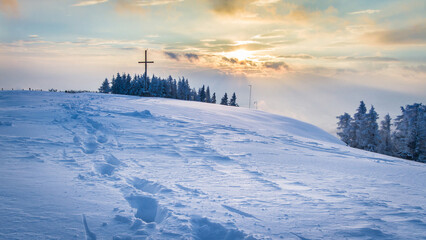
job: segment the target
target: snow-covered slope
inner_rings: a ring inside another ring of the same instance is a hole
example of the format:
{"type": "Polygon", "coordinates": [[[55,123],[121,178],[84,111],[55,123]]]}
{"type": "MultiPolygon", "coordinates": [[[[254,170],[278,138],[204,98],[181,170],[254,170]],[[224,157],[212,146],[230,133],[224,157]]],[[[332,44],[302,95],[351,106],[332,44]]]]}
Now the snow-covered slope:
{"type": "Polygon", "coordinates": [[[282,239],[426,239],[426,165],[349,148],[334,137],[314,126],[288,118],[248,109],[174,100],[98,94],[75,94],[13,91],[0,93],[0,239],[282,239]]]}

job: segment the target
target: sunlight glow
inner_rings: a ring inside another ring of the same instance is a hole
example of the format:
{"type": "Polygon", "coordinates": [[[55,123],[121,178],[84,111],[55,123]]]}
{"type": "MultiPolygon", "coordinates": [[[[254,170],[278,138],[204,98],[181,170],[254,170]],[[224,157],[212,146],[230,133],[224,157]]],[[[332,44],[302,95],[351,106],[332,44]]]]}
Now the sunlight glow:
{"type": "Polygon", "coordinates": [[[237,58],[239,61],[248,59],[252,59],[253,57],[253,55],[251,51],[249,51],[242,49],[240,49],[235,51],[224,53],[223,55],[228,58],[237,58]]]}

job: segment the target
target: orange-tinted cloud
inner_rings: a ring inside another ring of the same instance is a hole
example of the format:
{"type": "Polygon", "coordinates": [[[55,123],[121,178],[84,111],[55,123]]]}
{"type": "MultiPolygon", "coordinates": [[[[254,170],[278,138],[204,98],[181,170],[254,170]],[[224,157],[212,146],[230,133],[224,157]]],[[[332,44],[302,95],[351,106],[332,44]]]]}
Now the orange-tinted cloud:
{"type": "Polygon", "coordinates": [[[145,8],[144,10],[141,6],[137,6],[133,0],[117,0],[115,8],[117,12],[126,12],[141,13],[145,13],[145,8]]]}
{"type": "Polygon", "coordinates": [[[19,16],[19,8],[18,1],[16,0],[0,0],[0,11],[4,13],[6,15],[10,17],[15,17],[19,16]]]}
{"type": "Polygon", "coordinates": [[[283,69],[288,70],[290,69],[288,65],[284,62],[267,62],[263,63],[263,65],[265,68],[268,68],[276,70],[281,70],[283,69]]]}
{"type": "Polygon", "coordinates": [[[213,11],[219,14],[227,14],[229,15],[244,11],[245,7],[249,4],[254,2],[254,0],[210,0],[210,3],[212,7],[213,11]]]}
{"type": "Polygon", "coordinates": [[[155,6],[172,4],[182,2],[185,0],[117,0],[116,3],[116,10],[119,12],[124,12],[143,13],[141,14],[146,13],[149,7],[155,6]]]}
{"type": "Polygon", "coordinates": [[[84,0],[86,1],[82,1],[73,5],[74,6],[84,6],[95,5],[101,3],[107,2],[109,0],[84,0]]]}
{"type": "Polygon", "coordinates": [[[400,29],[390,30],[371,32],[366,34],[362,37],[365,42],[376,44],[390,44],[397,45],[401,44],[412,45],[422,45],[426,44],[426,24],[420,24],[400,29]]]}

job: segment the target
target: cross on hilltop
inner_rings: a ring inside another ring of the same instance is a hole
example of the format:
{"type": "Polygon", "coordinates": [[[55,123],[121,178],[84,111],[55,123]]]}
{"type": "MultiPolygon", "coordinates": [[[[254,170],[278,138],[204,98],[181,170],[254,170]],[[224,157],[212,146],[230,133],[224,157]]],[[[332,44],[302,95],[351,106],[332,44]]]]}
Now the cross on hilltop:
{"type": "Polygon", "coordinates": [[[147,64],[150,63],[154,63],[154,61],[147,61],[147,51],[149,50],[145,50],[145,61],[140,61],[137,63],[144,63],[145,65],[145,76],[144,74],[145,78],[145,91],[147,91],[147,64]]]}

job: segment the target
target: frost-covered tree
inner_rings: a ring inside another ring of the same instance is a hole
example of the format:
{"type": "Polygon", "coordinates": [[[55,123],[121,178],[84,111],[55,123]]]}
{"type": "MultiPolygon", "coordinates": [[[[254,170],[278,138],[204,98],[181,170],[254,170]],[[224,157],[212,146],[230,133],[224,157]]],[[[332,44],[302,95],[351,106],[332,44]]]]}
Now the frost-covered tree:
{"type": "Polygon", "coordinates": [[[210,103],[211,101],[211,96],[209,86],[207,86],[206,93],[206,97],[205,102],[210,103]]]}
{"type": "Polygon", "coordinates": [[[116,94],[122,94],[121,90],[122,88],[123,83],[122,78],[120,74],[121,73],[117,73],[116,77],[113,77],[111,87],[111,93],[116,94]]]}
{"type": "MultiPolygon", "coordinates": [[[[145,78],[145,75],[136,75],[132,78],[129,74],[122,73],[124,74],[117,73],[117,75],[113,76],[111,85],[110,92],[114,94],[119,94],[143,96],[149,96],[171,98],[186,100],[196,101],[211,102],[216,103],[216,96],[210,97],[210,88],[204,85],[197,92],[195,88],[190,88],[188,80],[182,77],[177,81],[170,76],[166,79],[163,79],[154,75],[150,79],[149,77],[145,78]]],[[[105,91],[108,82],[106,78],[105,81],[99,89],[101,92],[105,91]]]]}
{"type": "Polygon", "coordinates": [[[234,92],[229,102],[230,107],[231,106],[235,106],[238,107],[238,105],[236,101],[237,97],[236,99],[236,95],[235,92],[234,92]]]}
{"type": "Polygon", "coordinates": [[[356,113],[354,115],[354,119],[352,123],[352,128],[354,132],[354,138],[350,146],[353,147],[363,149],[367,149],[368,143],[367,138],[368,140],[368,132],[367,132],[365,127],[367,124],[367,113],[366,115],[367,110],[364,102],[362,101],[361,101],[356,113]]]}
{"type": "Polygon", "coordinates": [[[120,94],[126,94],[126,95],[130,94],[131,90],[131,82],[132,80],[130,74],[126,74],[128,75],[123,74],[123,80],[122,93],[120,94]]]}
{"type": "Polygon", "coordinates": [[[221,100],[220,104],[223,105],[228,105],[228,98],[227,93],[225,93],[221,100]]]}
{"type": "Polygon", "coordinates": [[[215,91],[213,94],[210,102],[214,104],[216,104],[217,100],[216,102],[216,96],[215,91]]]}
{"type": "Polygon", "coordinates": [[[105,78],[104,82],[102,84],[99,89],[99,92],[104,93],[109,93],[111,90],[109,83],[107,78],[105,78]]]}
{"type": "Polygon", "coordinates": [[[352,120],[353,120],[350,114],[346,113],[344,113],[344,114],[337,117],[339,120],[337,124],[338,125],[337,130],[338,130],[337,134],[343,142],[344,142],[348,145],[351,145],[354,135],[353,137],[352,120]]]}
{"type": "Polygon", "coordinates": [[[398,116],[395,120],[394,124],[396,129],[393,135],[393,138],[395,149],[396,154],[404,158],[419,161],[426,162],[426,107],[420,103],[416,103],[411,105],[406,105],[406,107],[401,107],[402,114],[398,116]]]}
{"type": "Polygon", "coordinates": [[[198,94],[198,101],[205,102],[206,98],[205,86],[203,84],[202,88],[199,89],[198,94]]]}
{"type": "Polygon", "coordinates": [[[392,155],[393,154],[392,147],[391,128],[391,118],[389,114],[387,114],[381,122],[380,124],[380,128],[379,132],[380,138],[379,145],[377,151],[380,153],[388,155],[392,155]]]}
{"type": "Polygon", "coordinates": [[[366,125],[364,126],[367,136],[366,143],[367,145],[365,149],[369,151],[376,152],[379,142],[379,133],[377,121],[378,117],[378,115],[373,106],[372,105],[366,117],[366,125]]]}

